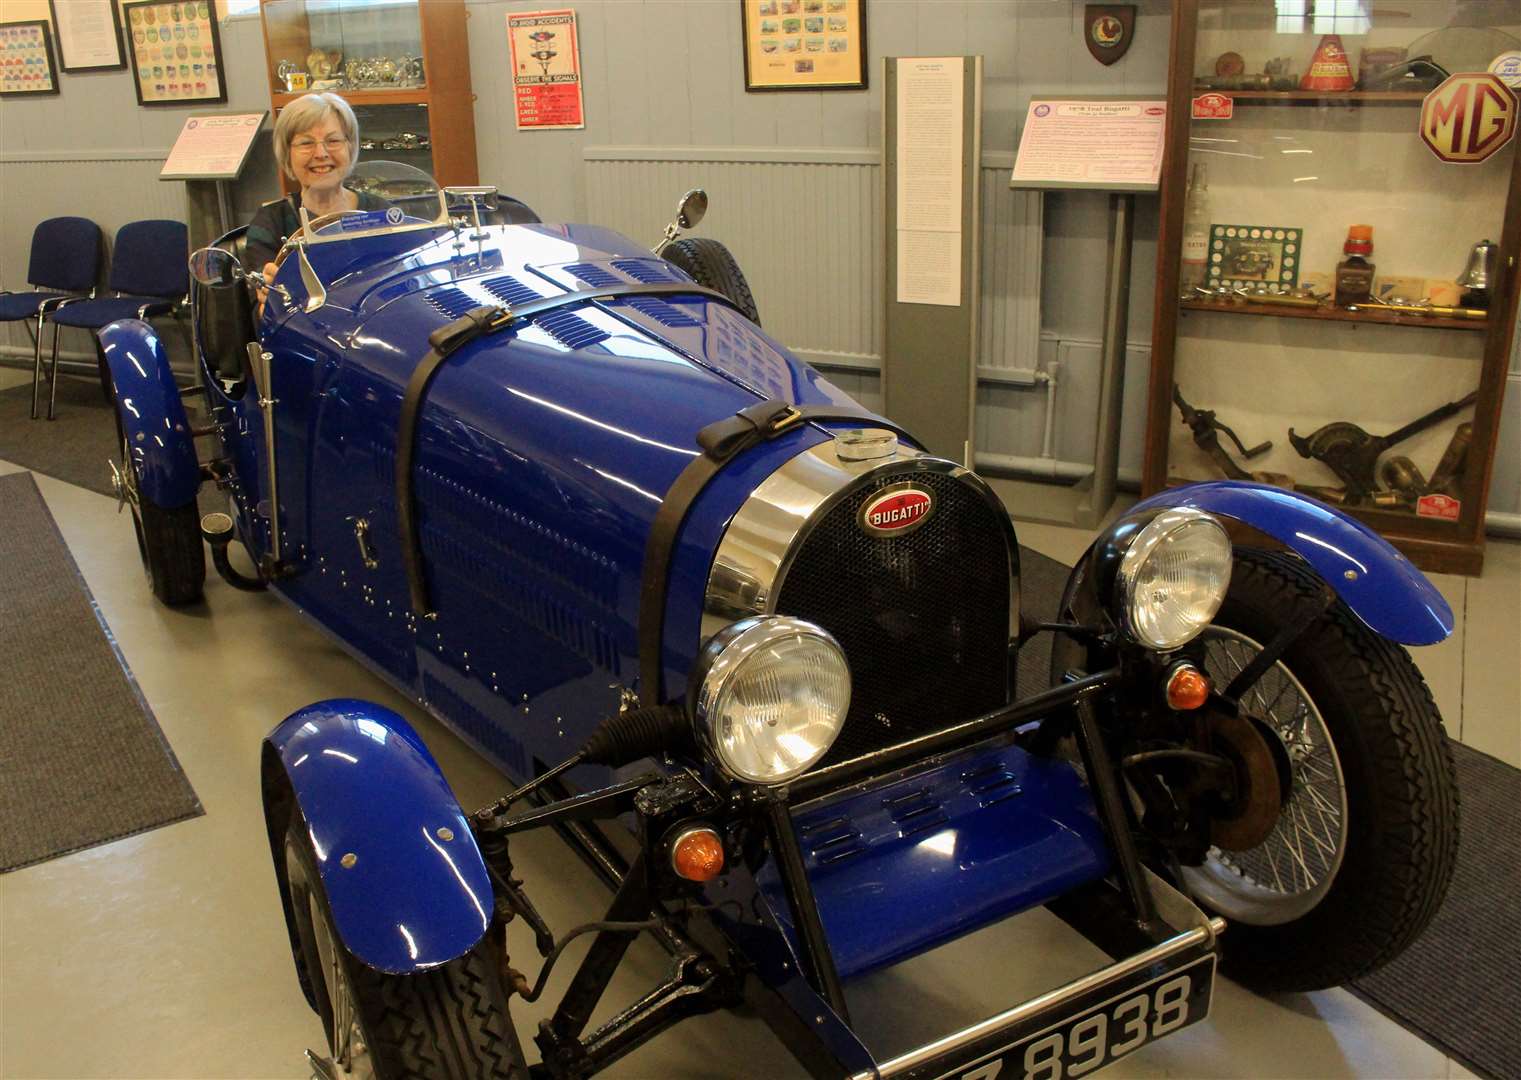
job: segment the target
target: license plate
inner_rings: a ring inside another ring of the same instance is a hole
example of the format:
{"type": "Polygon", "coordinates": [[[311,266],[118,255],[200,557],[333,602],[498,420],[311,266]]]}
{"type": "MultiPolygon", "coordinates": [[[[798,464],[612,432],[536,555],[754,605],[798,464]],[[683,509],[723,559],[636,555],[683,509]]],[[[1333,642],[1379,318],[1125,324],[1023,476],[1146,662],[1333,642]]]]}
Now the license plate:
{"type": "Polygon", "coordinates": [[[1103,1001],[1086,1003],[1065,1017],[971,1065],[948,1074],[950,1080],[1058,1080],[1088,1074],[1153,1041],[1206,1018],[1210,1005],[1216,958],[1212,954],[1186,966],[1123,988],[1107,987],[1103,1001]]]}

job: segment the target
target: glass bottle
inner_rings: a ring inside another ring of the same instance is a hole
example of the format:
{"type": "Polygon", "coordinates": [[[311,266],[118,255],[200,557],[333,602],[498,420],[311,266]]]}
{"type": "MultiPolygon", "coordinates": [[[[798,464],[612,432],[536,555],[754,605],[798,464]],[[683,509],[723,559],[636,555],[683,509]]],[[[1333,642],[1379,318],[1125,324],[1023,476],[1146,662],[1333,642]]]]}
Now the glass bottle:
{"type": "Polygon", "coordinates": [[[1180,291],[1186,297],[1205,282],[1209,253],[1210,207],[1205,162],[1196,162],[1191,167],[1191,174],[1186,196],[1180,272],[1180,291]]]}
{"type": "Polygon", "coordinates": [[[1371,255],[1373,249],[1372,236],[1373,228],[1368,225],[1351,225],[1344,246],[1344,252],[1348,257],[1337,265],[1335,277],[1335,304],[1339,307],[1347,307],[1366,303],[1370,300],[1375,267],[1365,256],[1371,255]]]}

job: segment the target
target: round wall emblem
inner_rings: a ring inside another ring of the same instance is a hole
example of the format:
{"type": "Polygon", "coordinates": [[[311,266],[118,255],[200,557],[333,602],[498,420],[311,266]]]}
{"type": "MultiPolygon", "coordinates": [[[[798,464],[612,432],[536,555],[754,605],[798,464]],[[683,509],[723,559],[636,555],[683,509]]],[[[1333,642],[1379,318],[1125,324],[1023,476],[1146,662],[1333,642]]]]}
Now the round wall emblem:
{"type": "Polygon", "coordinates": [[[1113,48],[1120,43],[1124,35],[1124,28],[1118,19],[1111,15],[1103,15],[1094,20],[1090,29],[1094,42],[1102,48],[1113,48]]]}
{"type": "Polygon", "coordinates": [[[905,535],[921,526],[932,514],[934,507],[934,497],[932,493],[908,482],[884,488],[869,499],[861,509],[858,520],[862,528],[867,534],[878,537],[896,537],[905,535]]]}

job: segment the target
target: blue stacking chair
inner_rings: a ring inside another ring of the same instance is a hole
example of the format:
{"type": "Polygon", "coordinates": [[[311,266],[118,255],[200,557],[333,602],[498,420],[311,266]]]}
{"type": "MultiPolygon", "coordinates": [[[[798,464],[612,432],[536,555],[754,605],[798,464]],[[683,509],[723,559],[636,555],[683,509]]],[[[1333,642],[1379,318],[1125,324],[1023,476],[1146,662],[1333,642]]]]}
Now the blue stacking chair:
{"type": "Polygon", "coordinates": [[[23,321],[34,344],[34,370],[39,366],[43,315],[66,300],[92,296],[99,276],[102,253],[102,234],[98,225],[83,217],[57,217],[42,221],[34,228],[26,280],[35,289],[21,292],[0,291],[0,323],[23,321]]]}
{"type": "MultiPolygon", "coordinates": [[[[117,232],[112,252],[108,287],[116,296],[62,300],[41,318],[54,325],[49,376],[51,383],[47,419],[54,419],[55,412],[59,327],[76,327],[94,332],[121,318],[147,318],[170,313],[187,299],[189,282],[187,264],[189,231],[183,222],[159,219],[128,223],[117,232]]],[[[32,418],[36,420],[41,372],[40,325],[39,341],[34,368],[32,418]]]]}

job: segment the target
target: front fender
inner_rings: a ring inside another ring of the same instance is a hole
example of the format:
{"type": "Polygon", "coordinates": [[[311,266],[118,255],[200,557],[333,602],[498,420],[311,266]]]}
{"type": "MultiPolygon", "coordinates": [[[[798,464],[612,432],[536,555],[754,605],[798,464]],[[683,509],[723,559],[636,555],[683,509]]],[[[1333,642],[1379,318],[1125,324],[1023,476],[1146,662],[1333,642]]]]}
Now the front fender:
{"type": "Polygon", "coordinates": [[[1305,559],[1364,623],[1382,636],[1405,645],[1428,645],[1442,641],[1452,632],[1454,621],[1450,607],[1430,581],[1393,546],[1362,523],[1314,499],[1276,487],[1239,481],[1214,481],[1171,488],[1138,503],[1131,513],[1183,505],[1239,521],[1276,539],[1305,559]]]}
{"type": "Polygon", "coordinates": [[[111,323],[97,333],[112,377],[114,395],[130,453],[137,468],[139,491],[157,506],[170,510],[194,501],[200,482],[200,468],[184,406],[163,345],[156,332],[145,321],[130,319],[111,323]]]}
{"type": "Polygon", "coordinates": [[[389,709],[354,698],[318,702],[292,714],[265,739],[263,753],[265,808],[277,875],[284,884],[283,843],[292,797],[305,821],[338,935],[352,954],[375,970],[408,974],[437,966],[468,952],[484,935],[495,903],[490,879],[467,820],[431,754],[407,721],[389,709]]]}

